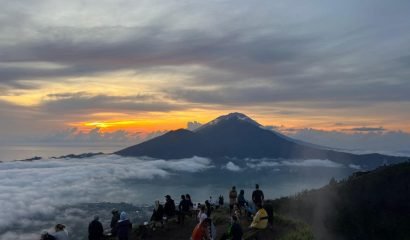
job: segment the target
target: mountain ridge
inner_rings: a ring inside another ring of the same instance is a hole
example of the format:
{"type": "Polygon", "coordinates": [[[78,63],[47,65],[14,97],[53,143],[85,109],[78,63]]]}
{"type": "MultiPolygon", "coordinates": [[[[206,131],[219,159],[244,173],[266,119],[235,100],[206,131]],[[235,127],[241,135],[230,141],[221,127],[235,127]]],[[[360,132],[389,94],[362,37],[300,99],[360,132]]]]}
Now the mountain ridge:
{"type": "Polygon", "coordinates": [[[308,143],[304,144],[299,141],[292,139],[274,131],[266,129],[260,124],[242,113],[231,113],[219,117],[193,131],[182,129],[171,131],[163,135],[145,142],[121,150],[115,153],[124,156],[145,156],[164,159],[174,159],[187,158],[195,156],[214,158],[255,158],[308,159],[325,159],[346,164],[359,164],[369,168],[373,168],[386,163],[398,163],[406,160],[406,157],[397,157],[378,154],[374,153],[361,155],[336,151],[331,149],[316,147],[308,143]]]}

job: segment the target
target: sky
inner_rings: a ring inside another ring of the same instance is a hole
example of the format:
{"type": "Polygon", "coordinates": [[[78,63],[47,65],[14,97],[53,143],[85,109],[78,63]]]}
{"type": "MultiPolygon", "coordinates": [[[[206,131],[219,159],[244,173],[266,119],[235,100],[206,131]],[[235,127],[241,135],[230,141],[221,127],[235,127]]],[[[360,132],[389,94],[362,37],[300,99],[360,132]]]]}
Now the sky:
{"type": "Polygon", "coordinates": [[[265,1],[224,1],[220,0],[198,1],[136,1],[132,0],[70,1],[41,0],[15,1],[0,0],[0,144],[31,142],[81,141],[140,141],[161,134],[165,131],[203,123],[230,112],[243,112],[264,125],[283,130],[293,136],[305,136],[310,131],[328,141],[327,135],[335,133],[355,137],[370,133],[376,136],[394,135],[392,142],[410,141],[410,30],[410,2],[406,0],[291,1],[287,0],[265,1]]]}

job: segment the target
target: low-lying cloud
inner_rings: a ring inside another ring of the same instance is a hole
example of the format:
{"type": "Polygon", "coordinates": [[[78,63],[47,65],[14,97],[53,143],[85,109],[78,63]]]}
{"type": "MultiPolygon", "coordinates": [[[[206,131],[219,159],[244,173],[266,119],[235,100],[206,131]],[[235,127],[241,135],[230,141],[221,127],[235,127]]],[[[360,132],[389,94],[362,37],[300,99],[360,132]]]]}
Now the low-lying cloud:
{"type": "Polygon", "coordinates": [[[344,165],[328,160],[317,159],[297,160],[274,160],[267,159],[263,160],[259,159],[248,159],[246,164],[249,168],[258,169],[266,168],[289,167],[316,167],[337,168],[341,168],[345,167],[344,165]]]}
{"type": "Polygon", "coordinates": [[[123,157],[115,155],[103,155],[84,159],[54,159],[28,162],[22,161],[0,163],[0,210],[1,214],[0,223],[0,239],[4,240],[27,239],[34,239],[30,232],[25,232],[18,237],[13,229],[25,229],[37,227],[38,233],[48,224],[52,225],[57,215],[65,214],[57,211],[62,206],[84,203],[109,202],[126,202],[141,203],[141,194],[136,190],[123,185],[124,181],[154,180],[158,178],[168,178],[180,173],[193,173],[203,171],[213,167],[210,159],[195,157],[187,159],[173,160],[168,161],[123,157]]]}

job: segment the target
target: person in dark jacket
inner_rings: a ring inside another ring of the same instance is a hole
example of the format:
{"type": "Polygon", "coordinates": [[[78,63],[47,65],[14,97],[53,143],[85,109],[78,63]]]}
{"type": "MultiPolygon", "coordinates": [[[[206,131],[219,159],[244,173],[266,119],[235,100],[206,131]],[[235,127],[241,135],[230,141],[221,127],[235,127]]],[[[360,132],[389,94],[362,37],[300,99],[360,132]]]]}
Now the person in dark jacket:
{"type": "Polygon", "coordinates": [[[262,192],[259,188],[259,186],[257,183],[255,186],[255,189],[252,194],[252,200],[255,205],[255,206],[259,204],[263,205],[264,197],[263,190],[262,192]]]}
{"type": "Polygon", "coordinates": [[[120,215],[118,210],[114,208],[112,211],[112,217],[110,225],[111,229],[111,235],[115,237],[116,235],[117,237],[117,228],[118,222],[120,219],[120,215]]]}
{"type": "Polygon", "coordinates": [[[190,202],[186,199],[185,195],[181,195],[181,200],[178,207],[178,221],[181,225],[182,224],[184,223],[185,215],[188,215],[190,211],[190,202]]]}
{"type": "Polygon", "coordinates": [[[118,222],[117,228],[118,240],[127,240],[129,239],[129,235],[132,228],[132,225],[127,216],[126,212],[121,212],[120,216],[120,220],[118,222]]]}
{"type": "Polygon", "coordinates": [[[174,216],[175,216],[176,212],[175,202],[174,201],[171,197],[170,195],[167,195],[165,196],[166,200],[164,207],[164,215],[168,218],[174,216]]]}
{"type": "Polygon", "coordinates": [[[194,205],[193,204],[192,199],[191,201],[191,196],[188,194],[186,194],[185,197],[188,202],[189,202],[190,210],[192,210],[194,205]]]}
{"type": "Polygon", "coordinates": [[[155,202],[155,204],[152,216],[151,217],[151,221],[161,221],[163,220],[164,212],[164,208],[157,199],[155,202]]]}
{"type": "Polygon", "coordinates": [[[103,236],[103,227],[101,223],[100,221],[99,223],[99,217],[97,216],[95,216],[93,221],[90,222],[88,229],[89,234],[88,239],[91,240],[102,240],[103,236]]]}

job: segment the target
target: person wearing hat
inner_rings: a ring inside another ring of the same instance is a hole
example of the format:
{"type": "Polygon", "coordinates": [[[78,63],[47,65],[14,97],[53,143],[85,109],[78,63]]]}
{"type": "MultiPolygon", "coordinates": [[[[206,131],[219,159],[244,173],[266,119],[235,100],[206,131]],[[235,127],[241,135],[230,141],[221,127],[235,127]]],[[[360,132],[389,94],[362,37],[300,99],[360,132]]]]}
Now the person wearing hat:
{"type": "Polygon", "coordinates": [[[98,216],[94,216],[94,220],[90,222],[88,229],[89,234],[88,239],[91,240],[102,240],[103,236],[103,227],[101,223],[100,221],[99,223],[99,218],[98,216]]]}
{"type": "Polygon", "coordinates": [[[117,235],[118,233],[118,240],[128,240],[129,238],[130,232],[132,228],[132,225],[126,213],[127,212],[121,212],[120,217],[120,221],[119,219],[117,227],[118,230],[117,235]]]}
{"type": "Polygon", "coordinates": [[[166,195],[165,197],[166,201],[164,205],[164,215],[168,218],[175,216],[176,212],[176,208],[174,200],[172,199],[170,195],[166,195]]]}
{"type": "Polygon", "coordinates": [[[112,212],[112,217],[110,225],[111,229],[111,235],[115,237],[116,235],[117,237],[117,228],[118,222],[120,219],[120,215],[118,210],[114,208],[113,210],[112,208],[111,214],[112,212]]]}
{"type": "Polygon", "coordinates": [[[66,230],[65,229],[66,226],[62,224],[58,224],[54,226],[55,232],[56,233],[50,233],[50,235],[54,237],[57,240],[69,240],[68,234],[66,230]]]}

